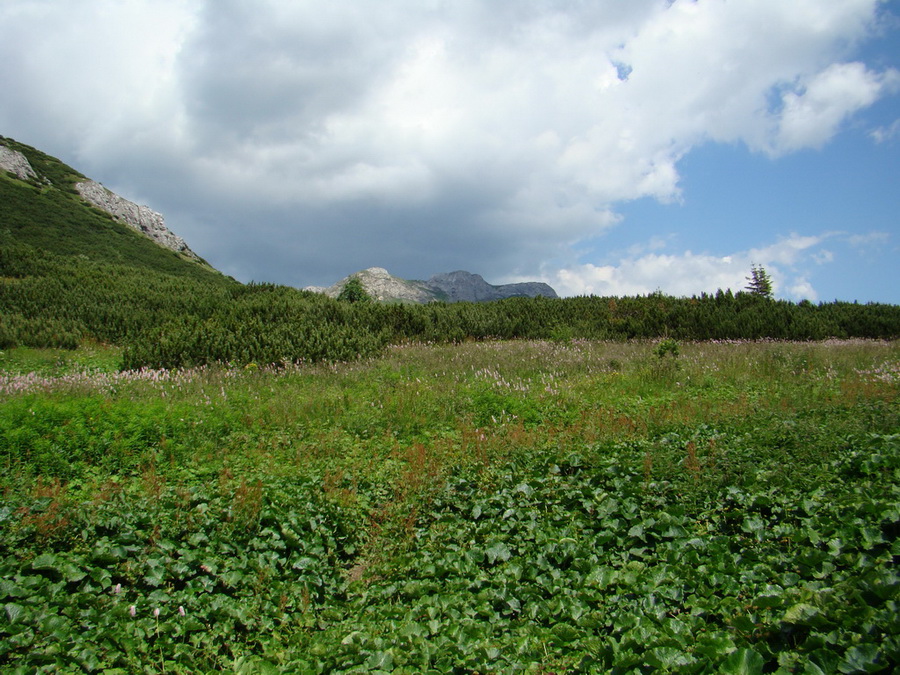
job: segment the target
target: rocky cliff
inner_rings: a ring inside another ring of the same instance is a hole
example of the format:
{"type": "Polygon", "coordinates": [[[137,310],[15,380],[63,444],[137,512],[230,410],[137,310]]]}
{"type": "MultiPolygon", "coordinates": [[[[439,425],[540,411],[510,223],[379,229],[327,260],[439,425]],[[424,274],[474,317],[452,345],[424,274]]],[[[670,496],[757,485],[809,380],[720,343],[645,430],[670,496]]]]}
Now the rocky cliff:
{"type": "Polygon", "coordinates": [[[4,170],[13,174],[21,180],[38,180],[37,175],[26,158],[23,154],[4,145],[0,144],[0,170],[4,170]]]}
{"type": "Polygon", "coordinates": [[[185,241],[167,228],[163,216],[146,206],[138,205],[116,194],[93,180],[76,183],[75,187],[84,200],[96,207],[108,213],[121,222],[144,234],[162,246],[200,262],[201,260],[188,246],[185,241]]]}
{"type": "Polygon", "coordinates": [[[331,297],[337,297],[348,281],[354,278],[359,279],[366,291],[375,299],[382,302],[423,303],[438,301],[455,302],[459,301],[482,302],[514,297],[545,297],[556,298],[557,294],[549,285],[538,282],[531,282],[501,285],[490,285],[479,275],[463,271],[434,275],[428,281],[406,280],[392,276],[385,268],[373,267],[350,275],[330,287],[307,287],[305,290],[323,293],[331,297]]]}
{"type": "MultiPolygon", "coordinates": [[[[172,250],[193,261],[206,264],[200,257],[191,250],[183,239],[169,230],[162,215],[145,206],[140,206],[116,194],[91,179],[74,183],[75,189],[84,201],[107,213],[116,219],[150,238],[162,247],[172,250]]],[[[20,180],[26,181],[46,187],[68,189],[68,180],[76,180],[84,176],[68,168],[68,177],[64,179],[65,185],[57,177],[56,184],[47,176],[40,176],[23,152],[16,150],[15,146],[23,147],[14,141],[0,136],[0,171],[7,171],[20,180]]],[[[59,163],[57,159],[49,158],[54,162],[59,163]]]]}
{"type": "Polygon", "coordinates": [[[445,298],[439,297],[435,292],[420,281],[411,281],[392,276],[386,269],[378,267],[372,267],[348,276],[328,288],[320,287],[307,287],[306,290],[323,293],[331,297],[337,297],[348,281],[355,278],[359,280],[369,295],[381,302],[420,303],[425,303],[445,298]]]}

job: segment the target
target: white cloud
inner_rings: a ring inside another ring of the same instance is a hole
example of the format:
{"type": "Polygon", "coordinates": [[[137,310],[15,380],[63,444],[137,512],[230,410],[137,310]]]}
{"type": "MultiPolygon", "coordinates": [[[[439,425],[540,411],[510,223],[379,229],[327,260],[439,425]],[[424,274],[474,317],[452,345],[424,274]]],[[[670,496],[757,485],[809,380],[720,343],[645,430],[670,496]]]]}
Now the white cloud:
{"type": "Polygon", "coordinates": [[[816,301],[819,299],[819,295],[806,278],[802,277],[796,279],[789,289],[789,295],[794,298],[804,299],[812,301],[816,301]]]}
{"type": "Polygon", "coordinates": [[[896,139],[900,136],[900,119],[896,119],[890,125],[877,127],[870,132],[870,136],[876,143],[880,144],[890,142],[896,139]]]}
{"type": "MultiPolygon", "coordinates": [[[[532,272],[620,222],[615,204],[644,197],[673,202],[682,198],[678,162],[695,147],[708,142],[739,142],[774,155],[823,145],[851,115],[896,89],[898,74],[848,61],[851,47],[871,35],[879,0],[757,0],[753,2],[638,0],[626,2],[432,2],[389,0],[377,3],[316,3],[281,0],[147,0],[60,3],[55,0],[8,0],[0,6],[0,71],[6,88],[0,106],[0,131],[65,156],[107,184],[181,217],[186,226],[215,217],[217,226],[178,231],[199,251],[215,247],[222,267],[240,267],[255,277],[319,284],[348,267],[405,264],[405,274],[441,271],[444,265],[497,264],[496,275],[532,272]],[[248,223],[275,236],[248,248],[248,223]]],[[[678,279],[672,293],[695,283],[675,270],[682,261],[712,283],[735,284],[737,262],[703,255],[655,253],[631,258],[627,270],[593,267],[570,268],[569,286],[653,290],[661,269],[678,279]]]]}
{"type": "Polygon", "coordinates": [[[761,265],[769,272],[777,295],[794,299],[817,299],[818,295],[808,280],[805,270],[807,263],[822,264],[834,261],[834,254],[819,247],[824,241],[835,238],[837,234],[830,233],[817,236],[804,236],[793,234],[767,246],[722,256],[694,253],[690,251],[669,254],[651,253],[623,258],[616,264],[598,266],[590,263],[572,265],[559,270],[545,272],[544,281],[551,284],[561,295],[600,295],[604,296],[643,295],[659,290],[674,296],[689,296],[729,289],[736,292],[746,288],[748,275],[753,265],[761,265]]]}
{"type": "Polygon", "coordinates": [[[876,101],[884,91],[894,89],[900,79],[900,73],[892,69],[880,74],[870,71],[861,62],[834,64],[812,77],[801,92],[788,91],[782,96],[783,103],[774,150],[778,152],[792,151],[804,148],[819,148],[832,138],[841,123],[852,114],[876,101]]]}
{"type": "Polygon", "coordinates": [[[884,247],[890,241],[890,235],[885,232],[871,232],[863,234],[856,234],[847,236],[847,240],[852,246],[860,248],[870,246],[884,247]]]}

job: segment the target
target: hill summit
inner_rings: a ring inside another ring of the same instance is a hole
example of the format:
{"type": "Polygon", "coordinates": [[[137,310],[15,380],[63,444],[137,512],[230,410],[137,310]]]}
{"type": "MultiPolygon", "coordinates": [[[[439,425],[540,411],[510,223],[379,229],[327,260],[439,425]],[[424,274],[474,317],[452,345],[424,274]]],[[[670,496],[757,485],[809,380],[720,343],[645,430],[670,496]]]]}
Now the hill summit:
{"type": "MultiPolygon", "coordinates": [[[[173,251],[188,261],[206,264],[181,238],[168,229],[162,215],[146,206],[136,204],[116,194],[99,183],[87,178],[75,170],[31,147],[0,135],[0,171],[4,171],[22,183],[37,188],[41,191],[53,190],[78,196],[85,203],[105,213],[116,221],[145,236],[163,248],[173,251]]],[[[64,205],[72,211],[73,204],[64,205]]],[[[12,189],[13,185],[4,185],[8,189],[12,189]]]]}
{"type": "Polygon", "coordinates": [[[425,303],[438,301],[451,302],[485,302],[514,297],[558,297],[553,288],[543,282],[530,282],[496,285],[488,284],[481,275],[460,271],[435,275],[426,281],[416,280],[407,280],[391,275],[385,268],[373,267],[349,275],[328,288],[307,286],[306,290],[322,293],[331,297],[337,297],[346,284],[352,279],[358,279],[373,298],[381,302],[412,303],[425,303]]]}

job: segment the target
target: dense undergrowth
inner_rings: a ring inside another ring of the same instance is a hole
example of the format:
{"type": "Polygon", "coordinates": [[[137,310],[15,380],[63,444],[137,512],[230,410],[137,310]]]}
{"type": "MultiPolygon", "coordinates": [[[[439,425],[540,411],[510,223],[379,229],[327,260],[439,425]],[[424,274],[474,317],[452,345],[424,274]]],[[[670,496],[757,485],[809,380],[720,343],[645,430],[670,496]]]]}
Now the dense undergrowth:
{"type": "Polygon", "coordinates": [[[818,340],[830,337],[888,339],[900,336],[899,306],[839,302],[816,304],[769,300],[746,293],[723,292],[691,298],[675,298],[659,294],[627,298],[516,298],[490,303],[435,303],[428,305],[395,305],[339,302],[325,296],[269,284],[241,284],[170,254],[172,261],[191,271],[178,274],[132,261],[96,260],[40,249],[23,242],[23,231],[0,233],[0,348],[19,346],[72,348],[88,339],[124,347],[123,364],[126,369],[191,367],[215,363],[260,364],[351,360],[379,355],[387,345],[412,341],[444,343],[488,339],[617,340],[668,337],[679,340],[742,339],[818,340]]]}
{"type": "Polygon", "coordinates": [[[346,363],[119,372],[99,346],[86,353],[88,370],[77,367],[80,352],[5,352],[0,363],[0,452],[3,498],[0,514],[0,667],[10,672],[397,672],[832,673],[893,672],[900,662],[898,547],[900,505],[900,352],[892,342],[761,343],[617,343],[575,340],[390,346],[382,357],[346,363]]]}

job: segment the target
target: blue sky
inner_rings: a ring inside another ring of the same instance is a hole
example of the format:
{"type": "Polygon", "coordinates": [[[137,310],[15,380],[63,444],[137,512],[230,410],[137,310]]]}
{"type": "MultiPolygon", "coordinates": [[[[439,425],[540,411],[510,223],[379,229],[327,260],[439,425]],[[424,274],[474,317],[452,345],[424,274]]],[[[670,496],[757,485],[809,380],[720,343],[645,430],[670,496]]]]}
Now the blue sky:
{"type": "Polygon", "coordinates": [[[900,3],[875,0],[599,0],[595,2],[386,0],[378,3],[269,0],[90,0],[6,0],[0,4],[0,133],[57,156],[120,194],[163,213],[170,228],[219,269],[241,280],[325,286],[361,268],[379,266],[408,279],[466,268],[494,283],[542,279],[563,295],[692,294],[743,287],[752,264],[766,266],[782,299],[900,302],[900,3]]]}

